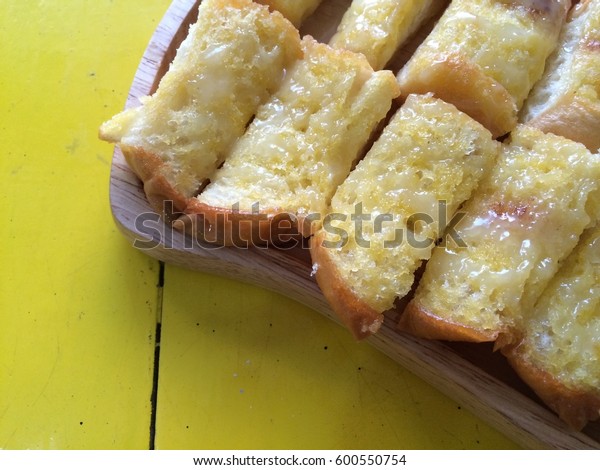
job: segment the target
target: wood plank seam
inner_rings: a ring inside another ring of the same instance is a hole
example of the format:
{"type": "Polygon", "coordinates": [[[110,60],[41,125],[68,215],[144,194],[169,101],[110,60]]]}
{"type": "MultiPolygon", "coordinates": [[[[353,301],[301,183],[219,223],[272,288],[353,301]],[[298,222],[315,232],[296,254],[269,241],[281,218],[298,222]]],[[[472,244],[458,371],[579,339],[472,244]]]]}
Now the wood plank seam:
{"type": "Polygon", "coordinates": [[[165,266],[163,261],[159,261],[159,270],[157,286],[156,319],[154,355],[152,388],[150,398],[151,406],[151,410],[149,436],[149,450],[155,450],[157,415],[158,393],[160,366],[160,348],[162,324],[163,295],[165,266]]]}

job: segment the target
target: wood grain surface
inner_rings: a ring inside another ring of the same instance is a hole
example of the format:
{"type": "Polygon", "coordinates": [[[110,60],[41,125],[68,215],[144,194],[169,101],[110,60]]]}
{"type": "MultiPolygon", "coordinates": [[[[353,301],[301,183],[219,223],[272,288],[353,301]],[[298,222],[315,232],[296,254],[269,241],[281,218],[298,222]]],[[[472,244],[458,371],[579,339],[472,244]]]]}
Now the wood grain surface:
{"type": "MultiPolygon", "coordinates": [[[[489,345],[449,344],[418,339],[395,331],[397,311],[386,313],[386,320],[380,332],[367,341],[399,363],[434,386],[521,445],[528,448],[559,449],[600,449],[600,424],[596,423],[579,432],[570,431],[517,377],[499,354],[494,353],[489,345]]],[[[146,200],[140,182],[127,166],[117,147],[113,157],[110,187],[110,199],[114,220],[125,237],[150,256],[171,264],[243,281],[281,293],[304,304],[336,321],[311,274],[312,268],[308,250],[298,247],[292,249],[222,248],[205,244],[181,234],[157,220],[146,200]]],[[[175,0],[157,29],[142,59],[129,94],[127,106],[138,106],[140,97],[151,93],[168,67],[191,22],[195,20],[198,0],[175,0]]],[[[302,28],[302,33],[308,33],[323,41],[328,41],[349,0],[331,0],[325,2],[302,28]]],[[[392,61],[392,69],[405,61],[410,45],[392,61]]]]}

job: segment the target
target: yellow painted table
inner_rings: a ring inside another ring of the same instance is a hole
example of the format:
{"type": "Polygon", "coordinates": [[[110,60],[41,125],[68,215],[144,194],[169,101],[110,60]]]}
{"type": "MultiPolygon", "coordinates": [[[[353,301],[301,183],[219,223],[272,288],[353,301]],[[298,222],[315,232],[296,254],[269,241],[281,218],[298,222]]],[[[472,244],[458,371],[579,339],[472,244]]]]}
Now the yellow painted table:
{"type": "Polygon", "coordinates": [[[347,332],[319,314],[281,296],[237,282],[167,266],[162,274],[159,263],[132,248],[114,228],[107,199],[112,148],[96,139],[98,125],[122,108],[132,79],[149,38],[169,5],[169,0],[49,0],[42,2],[6,0],[0,1],[0,171],[1,182],[0,371],[0,449],[150,449],[290,448],[294,449],[405,448],[515,448],[513,443],[367,344],[355,342],[347,332]],[[161,332],[159,351],[156,355],[157,331],[161,332]]]}

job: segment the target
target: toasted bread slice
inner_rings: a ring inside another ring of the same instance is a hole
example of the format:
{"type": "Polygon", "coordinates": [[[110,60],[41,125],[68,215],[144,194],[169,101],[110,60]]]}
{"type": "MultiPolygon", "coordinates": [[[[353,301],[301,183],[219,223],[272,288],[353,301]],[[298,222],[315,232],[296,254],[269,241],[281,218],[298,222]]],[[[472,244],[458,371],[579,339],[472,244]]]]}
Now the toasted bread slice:
{"type": "Polygon", "coordinates": [[[259,3],[267,5],[273,10],[279,11],[281,13],[298,28],[305,19],[317,9],[322,0],[255,0],[259,3]]]}
{"type": "Polygon", "coordinates": [[[188,36],[181,45],[174,60],[155,93],[143,101],[141,106],[126,110],[101,126],[100,138],[120,145],[130,166],[144,182],[147,197],[156,211],[163,212],[163,200],[174,200],[176,210],[184,210],[188,198],[193,197],[206,179],[210,177],[222,162],[261,104],[277,89],[287,69],[302,55],[299,34],[289,21],[278,13],[269,13],[268,8],[246,0],[205,0],[200,4],[198,22],[191,26],[188,36]]]}
{"type": "Polygon", "coordinates": [[[585,232],[574,252],[568,257],[531,312],[525,312],[519,328],[521,336],[518,341],[505,346],[502,351],[521,376],[562,419],[576,429],[581,429],[588,421],[600,419],[600,224],[585,232]]]}
{"type": "Polygon", "coordinates": [[[521,112],[521,121],[545,131],[564,136],[582,143],[595,153],[600,147],[600,72],[600,0],[582,0],[571,11],[569,19],[562,32],[559,46],[549,60],[543,77],[534,87],[521,112]]]}
{"type": "Polygon", "coordinates": [[[283,219],[297,229],[296,235],[310,236],[323,215],[336,188],[345,179],[366,142],[377,125],[386,115],[399,91],[394,75],[389,71],[374,72],[364,57],[349,51],[334,49],[309,37],[303,40],[305,56],[288,74],[284,83],[271,99],[260,109],[245,135],[238,141],[231,155],[201,194],[186,207],[186,215],[176,225],[194,233],[204,233],[209,241],[238,245],[237,241],[253,244],[277,244],[278,239],[269,236],[269,230],[283,219]],[[200,214],[203,224],[194,226],[195,214],[200,214]]]}
{"type": "Polygon", "coordinates": [[[330,207],[331,216],[312,239],[311,253],[317,281],[333,309],[358,339],[363,338],[377,331],[383,319],[383,312],[393,307],[395,299],[405,296],[410,290],[414,281],[414,273],[423,260],[428,259],[435,243],[459,206],[469,197],[481,178],[495,162],[499,145],[484,127],[451,105],[429,95],[411,95],[386,127],[372,148],[336,192],[330,207]]]}
{"type": "Polygon", "coordinates": [[[445,7],[447,2],[439,0],[354,0],[344,15],[335,35],[331,38],[330,45],[362,53],[366,56],[375,71],[384,68],[395,52],[426,21],[431,18],[445,7]]]}
{"type": "Polygon", "coordinates": [[[398,76],[403,94],[432,92],[437,96],[455,105],[488,128],[496,138],[512,130],[517,125],[517,113],[535,82],[542,76],[546,60],[555,48],[570,5],[570,0],[453,0],[433,30],[402,69],[398,76]]]}
{"type": "Polygon", "coordinates": [[[449,245],[435,248],[414,296],[401,317],[400,327],[421,336],[438,339],[474,341],[495,341],[502,332],[508,343],[524,312],[530,311],[557,270],[560,262],[574,249],[581,234],[597,214],[598,192],[600,185],[600,156],[592,154],[581,144],[525,126],[519,126],[511,135],[510,143],[503,146],[497,165],[462,209],[465,215],[455,228],[456,237],[462,241],[465,247],[449,245]]]}

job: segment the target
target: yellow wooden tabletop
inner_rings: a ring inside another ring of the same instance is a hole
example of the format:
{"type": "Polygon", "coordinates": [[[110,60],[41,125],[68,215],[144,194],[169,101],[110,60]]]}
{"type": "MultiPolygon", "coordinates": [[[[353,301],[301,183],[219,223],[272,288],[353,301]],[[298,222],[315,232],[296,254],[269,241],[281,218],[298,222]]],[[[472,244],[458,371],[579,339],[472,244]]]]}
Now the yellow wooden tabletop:
{"type": "Polygon", "coordinates": [[[226,279],[167,266],[162,273],[158,262],[133,249],[115,229],[109,208],[108,187],[112,147],[96,139],[98,125],[123,108],[132,78],[149,39],[171,0],[1,0],[0,5],[0,170],[1,186],[0,261],[0,449],[341,449],[516,448],[514,443],[367,344],[355,342],[345,330],[315,312],[280,295],[226,279]]]}

